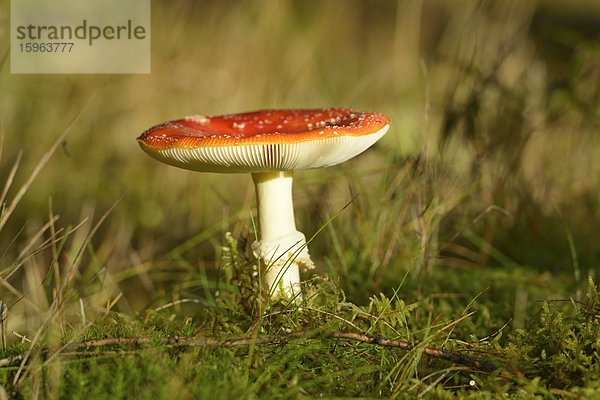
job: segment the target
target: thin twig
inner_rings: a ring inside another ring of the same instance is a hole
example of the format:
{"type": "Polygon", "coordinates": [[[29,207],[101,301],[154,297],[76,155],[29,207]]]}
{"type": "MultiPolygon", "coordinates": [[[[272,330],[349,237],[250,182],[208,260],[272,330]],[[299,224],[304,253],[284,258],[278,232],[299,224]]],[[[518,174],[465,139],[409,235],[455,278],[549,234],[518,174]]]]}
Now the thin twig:
{"type": "MultiPolygon", "coordinates": [[[[62,347],[61,350],[75,350],[92,349],[107,346],[118,346],[123,347],[155,344],[173,346],[208,347],[231,347],[267,344],[279,344],[286,343],[295,339],[334,339],[352,341],[387,347],[409,350],[419,347],[419,344],[414,344],[401,340],[382,337],[370,334],[334,331],[302,330],[286,334],[249,337],[226,338],[222,339],[203,337],[180,337],[176,336],[159,339],[153,339],[146,337],[136,337],[93,339],[70,343],[62,347]]],[[[487,372],[495,371],[498,367],[486,361],[477,360],[461,354],[429,347],[422,347],[423,353],[431,357],[438,358],[487,372]]],[[[0,360],[0,367],[13,366],[23,362],[25,355],[22,354],[0,360]]],[[[46,355],[57,352],[57,350],[43,349],[42,354],[46,355]]]]}

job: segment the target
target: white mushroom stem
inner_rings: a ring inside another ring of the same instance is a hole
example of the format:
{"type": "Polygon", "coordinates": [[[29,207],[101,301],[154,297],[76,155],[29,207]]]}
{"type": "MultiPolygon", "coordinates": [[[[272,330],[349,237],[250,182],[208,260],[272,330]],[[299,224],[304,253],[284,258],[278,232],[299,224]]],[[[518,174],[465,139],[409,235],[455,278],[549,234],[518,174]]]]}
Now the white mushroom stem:
{"type": "Polygon", "coordinates": [[[270,294],[274,297],[291,297],[300,295],[300,282],[299,267],[310,269],[314,267],[307,249],[305,236],[300,232],[296,230],[294,215],[292,193],[292,172],[265,172],[252,174],[255,185],[257,197],[259,241],[253,244],[255,254],[265,269],[265,281],[268,286],[270,294]]]}

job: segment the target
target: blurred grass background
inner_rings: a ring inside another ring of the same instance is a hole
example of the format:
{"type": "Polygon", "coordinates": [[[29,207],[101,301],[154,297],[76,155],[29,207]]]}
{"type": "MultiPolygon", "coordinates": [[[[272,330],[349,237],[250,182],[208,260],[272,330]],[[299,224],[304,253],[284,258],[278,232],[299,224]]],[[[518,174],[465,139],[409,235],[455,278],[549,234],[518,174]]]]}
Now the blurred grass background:
{"type": "MultiPolygon", "coordinates": [[[[464,2],[459,5],[446,2],[333,1],[193,2],[153,3],[152,18],[152,74],[144,75],[9,75],[6,51],[0,80],[4,149],[2,174],[5,180],[19,151],[24,156],[15,181],[21,182],[70,121],[88,105],[62,147],[35,182],[2,232],[3,263],[6,268],[53,212],[61,217],[57,225],[66,228],[86,219],[88,227],[118,199],[123,197],[92,239],[93,251],[86,256],[79,273],[85,274],[86,266],[114,274],[162,257],[194,237],[183,255],[191,267],[214,270],[222,235],[240,221],[248,227],[254,200],[249,176],[199,174],[162,166],[140,152],[134,138],[148,127],[162,121],[196,113],[211,115],[265,108],[346,106],[383,112],[393,119],[392,131],[373,150],[341,167],[296,173],[295,193],[298,224],[309,236],[358,193],[358,199],[332,223],[333,233],[323,233],[310,248],[319,264],[350,285],[350,293],[369,295],[398,285],[383,276],[399,277],[407,266],[398,260],[413,260],[415,267],[455,268],[476,271],[506,263],[559,274],[573,274],[573,255],[568,246],[571,236],[580,267],[593,272],[600,255],[600,236],[598,206],[600,167],[599,105],[600,87],[599,8],[595,2],[464,2]],[[370,258],[373,271],[352,271],[358,257],[370,258]],[[502,257],[491,257],[492,249],[502,257]],[[491,206],[505,211],[488,211],[491,206]]],[[[127,311],[143,309],[156,294],[153,276],[143,285],[134,277],[118,306],[127,311]]],[[[44,277],[50,263],[49,254],[39,253],[26,261],[44,277]]],[[[21,274],[15,274],[12,283],[21,286],[21,274]]]]}
{"type": "MultiPolygon", "coordinates": [[[[43,155],[75,116],[83,111],[64,142],[29,189],[0,232],[0,298],[10,306],[9,330],[32,336],[56,294],[56,278],[70,274],[67,314],[75,319],[110,309],[132,315],[183,298],[199,302],[176,310],[193,316],[196,308],[213,304],[219,275],[218,262],[225,232],[232,231],[235,237],[252,239],[253,187],[249,176],[193,173],[159,164],[139,150],[135,137],[154,124],[192,114],[217,115],[258,109],[345,106],[385,113],[394,121],[388,134],[373,149],[341,166],[295,173],[295,205],[298,228],[310,236],[358,195],[309,246],[320,272],[337,282],[350,300],[363,305],[373,294],[398,292],[408,303],[427,293],[460,298],[463,305],[483,290],[480,300],[498,308],[488,327],[511,318],[515,328],[522,327],[543,299],[577,297],[588,276],[597,278],[600,256],[600,6],[597,1],[383,1],[379,0],[267,1],[176,1],[152,3],[152,73],[148,75],[21,75],[9,73],[8,30],[1,30],[0,131],[3,137],[0,182],[6,181],[21,151],[22,159],[8,195],[9,201],[43,155]],[[55,246],[47,246],[54,232],[78,227],[55,246]],[[116,205],[88,241],[86,236],[111,206],[116,205]],[[60,216],[55,223],[45,227],[52,215],[60,216]]],[[[0,3],[1,26],[8,25],[8,1],[0,3]]]]}

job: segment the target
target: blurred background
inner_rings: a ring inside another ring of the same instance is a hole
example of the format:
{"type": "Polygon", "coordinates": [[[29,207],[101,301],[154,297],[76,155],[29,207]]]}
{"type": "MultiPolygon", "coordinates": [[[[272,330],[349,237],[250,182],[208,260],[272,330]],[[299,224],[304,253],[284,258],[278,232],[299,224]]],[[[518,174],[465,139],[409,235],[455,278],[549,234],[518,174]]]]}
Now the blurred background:
{"type": "MultiPolygon", "coordinates": [[[[551,287],[574,286],[600,269],[600,3],[594,0],[560,1],[420,1],[344,0],[184,1],[152,2],[152,73],[147,75],[10,75],[8,29],[0,30],[0,133],[3,139],[0,183],[9,183],[3,213],[50,147],[79,113],[69,133],[13,210],[0,231],[0,298],[11,307],[11,328],[25,332],[36,328],[39,314],[48,308],[64,284],[73,315],[111,309],[131,314],[185,297],[201,305],[211,305],[219,284],[219,260],[226,231],[243,242],[253,240],[254,191],[250,176],[195,173],[162,165],[141,152],[135,140],[146,128],[161,122],[192,114],[215,115],[267,108],[316,108],[338,106],[381,112],[393,119],[391,130],[374,148],[343,165],[321,170],[296,172],[294,191],[297,225],[309,237],[325,226],[309,247],[320,272],[338,283],[350,299],[359,303],[380,292],[391,293],[402,284],[401,295],[412,300],[427,290],[477,293],[492,284],[515,286],[515,295],[505,300],[510,310],[539,285],[551,287]]],[[[9,26],[8,0],[0,3],[0,26],[9,26]]]]}

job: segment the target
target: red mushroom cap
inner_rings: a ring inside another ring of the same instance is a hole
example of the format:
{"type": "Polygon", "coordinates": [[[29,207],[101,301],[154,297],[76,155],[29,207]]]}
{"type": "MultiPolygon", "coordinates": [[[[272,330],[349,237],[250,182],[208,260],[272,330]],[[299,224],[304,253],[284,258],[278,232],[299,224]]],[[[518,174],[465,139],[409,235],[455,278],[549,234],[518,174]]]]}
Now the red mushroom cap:
{"type": "Polygon", "coordinates": [[[156,125],[143,133],[138,139],[140,146],[153,157],[168,164],[191,170],[213,172],[251,172],[280,171],[313,168],[337,164],[355,156],[368,148],[383,136],[389,127],[390,119],[379,113],[340,108],[325,109],[267,110],[211,117],[193,116],[156,125]]]}

